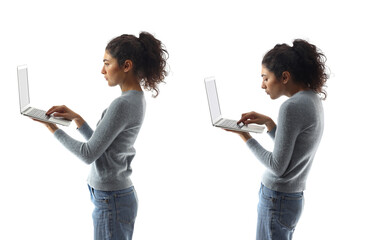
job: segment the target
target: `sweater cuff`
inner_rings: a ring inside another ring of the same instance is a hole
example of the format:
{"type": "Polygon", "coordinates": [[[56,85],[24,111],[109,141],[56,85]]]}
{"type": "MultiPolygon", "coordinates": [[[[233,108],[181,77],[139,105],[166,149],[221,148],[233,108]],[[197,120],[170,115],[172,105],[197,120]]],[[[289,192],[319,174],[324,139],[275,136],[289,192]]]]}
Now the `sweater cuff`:
{"type": "Polygon", "coordinates": [[[270,129],[272,130],[267,132],[269,136],[273,139],[275,138],[275,137],[277,126],[276,126],[272,129],[270,129]]]}
{"type": "Polygon", "coordinates": [[[78,131],[83,133],[84,132],[85,132],[90,129],[90,128],[86,121],[78,128],[77,129],[78,131]]]}
{"type": "Polygon", "coordinates": [[[253,146],[258,142],[253,138],[251,138],[246,141],[246,145],[251,148],[253,146]]]}
{"type": "Polygon", "coordinates": [[[54,132],[54,136],[58,141],[62,142],[66,135],[68,135],[61,129],[59,129],[54,132]]]}
{"type": "Polygon", "coordinates": [[[77,128],[77,129],[82,136],[87,140],[89,140],[91,137],[93,133],[93,131],[90,127],[87,122],[84,122],[82,126],[81,124],[80,128],[77,128]]]}
{"type": "Polygon", "coordinates": [[[56,130],[53,135],[54,135],[54,137],[58,138],[59,136],[63,134],[64,131],[63,130],[59,128],[59,129],[56,130]]]}

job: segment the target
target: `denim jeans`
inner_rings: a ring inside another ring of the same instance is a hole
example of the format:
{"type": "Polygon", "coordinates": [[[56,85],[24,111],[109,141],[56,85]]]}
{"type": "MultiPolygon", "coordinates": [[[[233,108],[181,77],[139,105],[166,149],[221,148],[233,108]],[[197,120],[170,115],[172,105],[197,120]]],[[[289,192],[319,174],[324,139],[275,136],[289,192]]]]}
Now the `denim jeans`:
{"type": "Polygon", "coordinates": [[[303,192],[293,193],[286,193],[274,191],[269,189],[262,184],[259,193],[258,216],[256,239],[259,240],[287,240],[292,239],[294,231],[302,212],[304,203],[304,197],[303,192]]]}
{"type": "Polygon", "coordinates": [[[102,191],[96,190],[88,186],[90,191],[91,199],[95,206],[92,216],[93,216],[94,230],[94,240],[131,240],[133,235],[135,219],[136,218],[138,205],[137,196],[134,187],[129,188],[117,191],[102,191]]]}

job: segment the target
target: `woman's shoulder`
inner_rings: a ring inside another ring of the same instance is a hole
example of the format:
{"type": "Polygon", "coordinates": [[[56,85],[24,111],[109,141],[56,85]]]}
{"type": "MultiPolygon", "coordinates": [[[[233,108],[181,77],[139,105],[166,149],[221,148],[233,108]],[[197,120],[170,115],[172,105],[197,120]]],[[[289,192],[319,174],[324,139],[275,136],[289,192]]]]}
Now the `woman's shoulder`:
{"type": "Polygon", "coordinates": [[[292,97],[288,99],[284,102],[283,103],[280,108],[280,112],[285,113],[285,115],[288,114],[296,115],[297,118],[300,114],[300,116],[304,117],[312,114],[318,110],[322,105],[320,98],[314,91],[303,91],[296,94],[292,97]]]}
{"type": "Polygon", "coordinates": [[[129,100],[126,98],[122,96],[119,96],[117,97],[113,100],[109,106],[109,108],[125,108],[125,106],[129,104],[129,100]]]}
{"type": "Polygon", "coordinates": [[[124,93],[116,98],[112,101],[109,107],[109,109],[113,109],[117,111],[127,112],[128,111],[132,111],[136,109],[140,109],[141,107],[139,106],[145,105],[145,101],[143,92],[135,91],[128,91],[128,93],[124,93]]]}
{"type": "Polygon", "coordinates": [[[297,93],[293,96],[285,101],[282,105],[285,106],[285,105],[293,107],[296,106],[298,107],[307,104],[318,104],[316,103],[320,102],[320,98],[318,95],[318,94],[311,90],[306,90],[308,91],[301,91],[297,93]]]}
{"type": "Polygon", "coordinates": [[[117,97],[112,101],[111,105],[119,105],[124,104],[122,105],[128,104],[132,104],[137,102],[144,98],[144,96],[143,92],[137,91],[126,91],[128,92],[124,92],[119,96],[117,97]]]}

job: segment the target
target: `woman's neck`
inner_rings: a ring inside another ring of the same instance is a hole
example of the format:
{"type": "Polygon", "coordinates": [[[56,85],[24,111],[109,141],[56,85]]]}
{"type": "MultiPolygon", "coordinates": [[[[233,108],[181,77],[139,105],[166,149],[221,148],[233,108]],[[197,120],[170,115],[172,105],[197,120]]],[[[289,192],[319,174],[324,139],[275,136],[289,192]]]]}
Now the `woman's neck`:
{"type": "Polygon", "coordinates": [[[288,89],[287,87],[287,90],[285,95],[288,97],[291,97],[292,96],[299,92],[304,91],[310,90],[310,88],[309,87],[295,84],[291,85],[288,89]]]}
{"type": "Polygon", "coordinates": [[[135,79],[132,78],[127,80],[121,84],[120,85],[121,91],[123,92],[133,90],[139,91],[143,91],[141,86],[139,82],[139,80],[135,79]]]}

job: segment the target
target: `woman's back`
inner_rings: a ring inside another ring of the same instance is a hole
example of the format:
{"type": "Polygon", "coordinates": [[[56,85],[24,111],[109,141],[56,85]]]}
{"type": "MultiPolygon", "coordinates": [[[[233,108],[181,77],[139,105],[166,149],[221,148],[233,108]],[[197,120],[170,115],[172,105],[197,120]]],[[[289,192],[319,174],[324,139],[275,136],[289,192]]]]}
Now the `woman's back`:
{"type": "Polygon", "coordinates": [[[306,181],[313,160],[322,136],[324,125],[324,116],[322,102],[319,97],[315,92],[310,90],[299,92],[283,103],[280,109],[276,130],[270,133],[275,142],[274,149],[270,156],[265,163],[270,166],[265,173],[262,181],[265,186],[275,191],[288,192],[300,192],[305,189],[306,181]]]}

